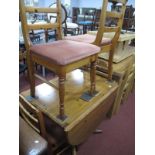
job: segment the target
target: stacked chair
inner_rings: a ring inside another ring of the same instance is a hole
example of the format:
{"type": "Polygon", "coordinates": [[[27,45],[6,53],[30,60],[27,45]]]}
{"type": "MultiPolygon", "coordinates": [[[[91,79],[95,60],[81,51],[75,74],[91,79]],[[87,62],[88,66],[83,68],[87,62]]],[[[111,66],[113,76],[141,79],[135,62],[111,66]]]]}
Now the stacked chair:
{"type": "Polygon", "coordinates": [[[70,72],[77,68],[79,68],[85,65],[90,64],[91,64],[91,72],[90,70],[91,82],[90,95],[94,96],[93,95],[95,91],[95,78],[96,74],[95,74],[97,58],[98,58],[98,53],[100,52],[100,48],[95,45],[66,40],[60,40],[62,39],[61,28],[61,5],[60,0],[56,0],[57,7],[55,8],[40,8],[26,7],[24,3],[24,0],[20,0],[20,13],[21,17],[22,27],[27,53],[28,68],[30,83],[31,97],[35,98],[35,77],[40,79],[47,83],[48,84],[59,90],[60,106],[60,111],[58,116],[61,120],[65,120],[67,117],[64,112],[64,103],[65,89],[65,85],[66,73],[70,72]],[[30,40],[29,35],[29,31],[31,30],[35,30],[37,29],[56,29],[58,38],[58,41],[52,42],[54,43],[49,43],[37,45],[33,45],[30,40]],[[39,24],[35,25],[27,23],[26,14],[27,12],[32,13],[40,12],[47,13],[57,13],[57,19],[55,23],[51,23],[39,24]],[[38,75],[34,73],[34,63],[40,64],[41,65],[53,71],[58,75],[59,79],[59,88],[57,88],[54,84],[50,83],[38,75]]]}
{"type": "MultiPolygon", "coordinates": [[[[19,95],[19,109],[21,117],[20,120],[21,118],[34,130],[31,132],[35,133],[36,132],[48,142],[48,153],[54,153],[59,152],[59,147],[63,148],[67,146],[66,143],[67,143],[62,130],[60,129],[62,128],[52,129],[52,122],[46,117],[44,117],[42,112],[31,104],[21,95],[19,95]],[[55,133],[59,133],[59,135],[57,134],[55,133]]],[[[24,146],[21,146],[21,152],[29,152],[26,150],[30,150],[25,144],[25,149],[24,146]]],[[[21,141],[19,142],[24,144],[23,139],[21,139],[24,136],[20,137],[21,141]]],[[[37,148],[38,152],[42,149],[41,148],[37,148]]],[[[46,143],[42,139],[44,146],[46,143]]],[[[27,127],[29,132],[32,130],[27,127]]],[[[32,139],[33,137],[29,138],[32,139]]],[[[35,146],[34,143],[33,146],[35,146]]],[[[23,133],[21,134],[23,135],[23,133]]],[[[29,134],[31,134],[30,132],[29,134]]],[[[37,138],[37,135],[36,136],[37,138]]],[[[32,150],[33,152],[33,149],[32,150]]]]}
{"type": "Polygon", "coordinates": [[[32,153],[30,152],[34,152],[35,154],[36,155],[47,155],[47,141],[33,129],[20,117],[19,118],[19,143],[20,141],[19,148],[19,154],[22,155],[27,155],[32,153]]]}
{"type": "Polygon", "coordinates": [[[117,41],[121,32],[124,16],[126,5],[127,0],[104,0],[102,7],[98,31],[96,36],[94,36],[90,34],[81,35],[77,36],[71,36],[64,38],[67,40],[71,40],[75,41],[88,43],[93,44],[101,48],[100,54],[102,52],[109,52],[108,69],[108,79],[111,80],[112,80],[112,65],[114,53],[115,47],[117,43],[117,41]],[[111,4],[116,5],[120,3],[122,4],[122,8],[120,12],[117,12],[107,11],[108,5],[108,3],[113,3],[111,4]],[[108,26],[106,26],[106,18],[110,18],[117,19],[117,21],[116,26],[113,25],[112,27],[108,26]],[[106,38],[104,38],[104,33],[106,33],[107,32],[114,32],[114,36],[112,39],[106,38]]]}

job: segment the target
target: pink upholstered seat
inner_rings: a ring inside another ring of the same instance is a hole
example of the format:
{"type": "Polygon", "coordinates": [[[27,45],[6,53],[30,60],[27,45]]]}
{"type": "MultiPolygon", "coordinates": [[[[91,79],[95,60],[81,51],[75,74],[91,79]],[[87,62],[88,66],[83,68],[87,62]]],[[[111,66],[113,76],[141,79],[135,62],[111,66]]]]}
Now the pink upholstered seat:
{"type": "Polygon", "coordinates": [[[33,55],[37,55],[42,57],[43,58],[47,59],[47,61],[49,61],[57,65],[61,65],[63,66],[82,59],[98,53],[100,52],[100,48],[96,46],[91,44],[87,44],[85,43],[72,41],[66,40],[60,40],[54,42],[45,44],[33,45],[30,49],[31,54],[33,55]]]}
{"type": "MultiPolygon", "coordinates": [[[[94,42],[96,38],[96,36],[94,35],[89,34],[86,34],[82,35],[74,36],[70,36],[63,38],[66,40],[78,41],[79,42],[90,43],[90,44],[94,42]]],[[[106,45],[111,44],[111,39],[109,38],[103,38],[101,44],[101,46],[105,46],[106,45]]]]}

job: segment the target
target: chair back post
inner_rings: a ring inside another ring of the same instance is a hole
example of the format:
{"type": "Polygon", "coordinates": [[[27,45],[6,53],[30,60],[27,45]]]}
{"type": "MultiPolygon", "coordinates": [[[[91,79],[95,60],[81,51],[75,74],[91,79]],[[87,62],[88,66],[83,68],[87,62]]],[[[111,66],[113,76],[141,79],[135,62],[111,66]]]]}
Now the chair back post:
{"type": "Polygon", "coordinates": [[[27,20],[25,8],[24,0],[19,0],[19,4],[20,14],[21,23],[22,31],[24,39],[24,41],[27,52],[28,54],[29,48],[32,44],[31,40],[30,39],[28,30],[27,25],[27,20]]]}
{"type": "MultiPolygon", "coordinates": [[[[117,32],[115,34],[112,40],[113,49],[114,48],[115,48],[117,41],[119,38],[123,24],[123,21],[125,13],[126,7],[126,3],[123,3],[122,5],[121,14],[122,14],[121,18],[118,19],[117,25],[119,28],[117,32]]],[[[126,1],[127,3],[127,0],[126,1]]]]}
{"type": "Polygon", "coordinates": [[[61,7],[61,0],[58,0],[56,1],[58,10],[57,16],[57,20],[59,24],[58,31],[57,30],[58,34],[58,40],[62,40],[62,23],[61,25],[62,20],[61,16],[62,12],[61,7]]]}
{"type": "Polygon", "coordinates": [[[101,34],[103,27],[103,25],[105,25],[106,16],[106,12],[108,4],[108,0],[105,0],[101,3],[103,3],[102,6],[100,18],[99,25],[99,27],[96,37],[94,44],[100,46],[102,40],[103,34],[102,32],[101,34]]]}

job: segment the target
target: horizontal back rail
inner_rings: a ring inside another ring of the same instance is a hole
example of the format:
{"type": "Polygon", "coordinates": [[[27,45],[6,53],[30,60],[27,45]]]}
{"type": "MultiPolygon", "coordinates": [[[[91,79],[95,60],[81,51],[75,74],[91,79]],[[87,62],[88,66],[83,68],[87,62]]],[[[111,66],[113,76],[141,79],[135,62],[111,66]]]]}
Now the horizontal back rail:
{"type": "Polygon", "coordinates": [[[46,23],[44,24],[28,24],[28,29],[31,30],[45,29],[54,29],[59,28],[59,24],[57,23],[46,23]]]}
{"type": "Polygon", "coordinates": [[[23,115],[25,115],[29,118],[36,123],[38,123],[38,121],[34,116],[30,114],[31,113],[27,111],[22,104],[21,102],[20,105],[19,104],[21,112],[25,114],[23,115]]]}
{"type": "Polygon", "coordinates": [[[118,31],[120,27],[116,26],[117,27],[104,27],[104,32],[117,32],[118,31]]]}
{"type": "Polygon", "coordinates": [[[107,17],[116,18],[122,18],[122,13],[115,12],[113,11],[114,12],[107,11],[106,14],[107,17]]]}
{"type": "Polygon", "coordinates": [[[58,13],[58,9],[56,8],[45,8],[31,7],[25,7],[25,12],[32,13],[58,13]]]}
{"type": "Polygon", "coordinates": [[[33,122],[29,120],[26,116],[27,115],[22,114],[22,116],[25,121],[26,123],[27,121],[27,125],[28,123],[30,127],[31,126],[36,132],[40,134],[42,132],[32,123],[33,122]]]}
{"type": "Polygon", "coordinates": [[[20,94],[19,95],[19,99],[20,103],[24,104],[25,106],[31,109],[33,113],[39,112],[37,108],[36,108],[31,104],[20,94]]]}
{"type": "Polygon", "coordinates": [[[20,112],[25,121],[36,131],[39,133],[41,132],[38,127],[39,127],[39,123],[38,116],[39,111],[32,105],[20,94],[19,97],[19,102],[20,100],[19,104],[20,112]]]}

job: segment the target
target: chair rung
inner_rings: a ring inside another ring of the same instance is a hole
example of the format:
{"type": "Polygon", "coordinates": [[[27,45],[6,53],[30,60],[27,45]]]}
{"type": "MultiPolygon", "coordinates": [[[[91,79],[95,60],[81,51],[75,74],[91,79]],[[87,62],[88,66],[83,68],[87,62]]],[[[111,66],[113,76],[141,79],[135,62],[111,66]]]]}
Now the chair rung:
{"type": "Polygon", "coordinates": [[[54,8],[46,8],[32,7],[25,7],[25,11],[31,13],[58,13],[58,9],[54,8]]]}
{"type": "Polygon", "coordinates": [[[121,18],[122,16],[122,14],[117,12],[112,11],[114,12],[107,11],[106,13],[107,17],[116,18],[121,18]]]}
{"type": "Polygon", "coordinates": [[[105,73],[98,70],[96,70],[96,74],[101,76],[105,78],[108,78],[108,74],[105,73]]]}
{"type": "Polygon", "coordinates": [[[34,74],[36,78],[37,78],[41,80],[51,86],[58,90],[59,88],[54,84],[48,81],[44,78],[36,74],[34,74]]]}
{"type": "Polygon", "coordinates": [[[114,2],[119,3],[126,4],[127,0],[109,0],[109,2],[114,2]]]}
{"type": "Polygon", "coordinates": [[[28,24],[28,26],[29,30],[33,30],[44,29],[55,29],[59,27],[59,24],[57,23],[49,23],[45,24],[28,24]]]}
{"type": "Polygon", "coordinates": [[[104,31],[107,32],[117,32],[119,28],[118,26],[114,27],[104,27],[104,31]]]}

